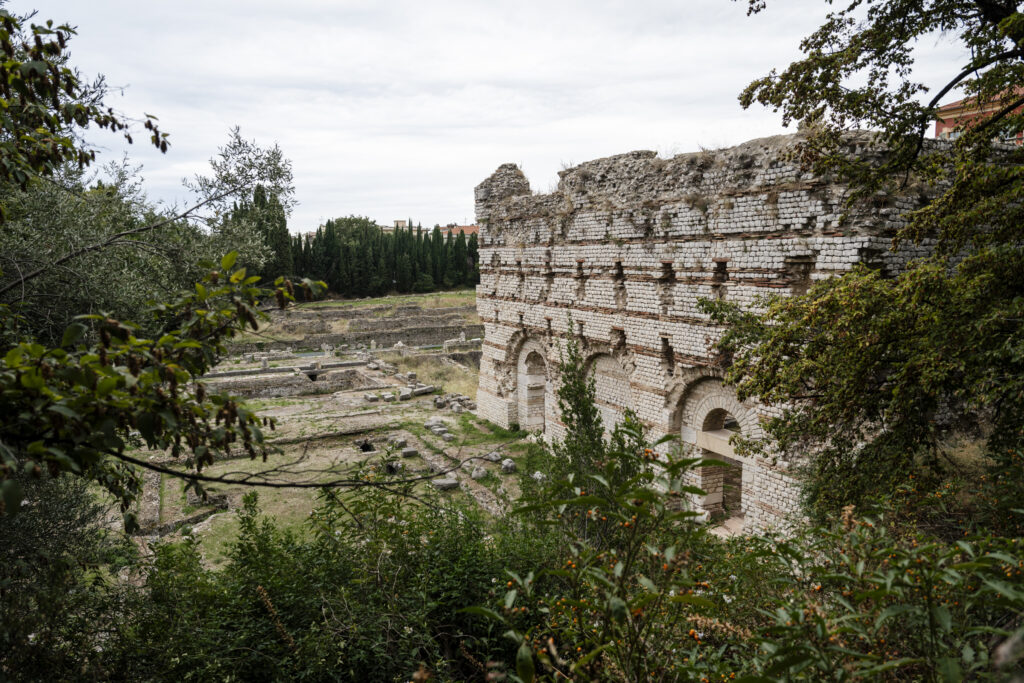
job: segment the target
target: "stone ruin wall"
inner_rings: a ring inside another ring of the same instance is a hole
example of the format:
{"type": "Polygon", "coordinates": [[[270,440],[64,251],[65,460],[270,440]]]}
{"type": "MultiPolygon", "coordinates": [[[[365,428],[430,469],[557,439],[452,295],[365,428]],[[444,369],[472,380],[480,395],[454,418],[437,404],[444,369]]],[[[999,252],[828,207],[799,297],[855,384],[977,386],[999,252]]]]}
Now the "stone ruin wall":
{"type": "MultiPolygon", "coordinates": [[[[847,207],[848,187],[803,171],[788,157],[800,135],[756,139],[733,148],[658,158],[654,152],[640,151],[592,161],[561,172],[556,192],[536,196],[518,167],[506,163],[474,190],[480,233],[481,281],[477,289],[477,308],[485,329],[478,395],[479,415],[505,427],[516,424],[557,440],[565,432],[557,411],[558,364],[571,317],[588,366],[594,371],[597,399],[607,429],[620,420],[624,408],[632,407],[654,438],[673,433],[699,452],[732,461],[736,468],[704,468],[693,476],[709,495],[699,503],[711,514],[742,515],[743,528],[753,530],[782,526],[796,513],[799,491],[786,460],[739,457],[728,443],[733,430],[756,438],[770,409],[753,402],[740,403],[714,363],[712,346],[722,333],[697,307],[698,298],[727,299],[751,307],[761,294],[801,294],[813,281],[846,271],[859,262],[892,273],[927,247],[911,247],[891,253],[891,237],[903,224],[902,214],[922,203],[919,195],[881,196],[847,207]]],[[[867,138],[851,138],[851,154],[871,154],[867,138]]]]}

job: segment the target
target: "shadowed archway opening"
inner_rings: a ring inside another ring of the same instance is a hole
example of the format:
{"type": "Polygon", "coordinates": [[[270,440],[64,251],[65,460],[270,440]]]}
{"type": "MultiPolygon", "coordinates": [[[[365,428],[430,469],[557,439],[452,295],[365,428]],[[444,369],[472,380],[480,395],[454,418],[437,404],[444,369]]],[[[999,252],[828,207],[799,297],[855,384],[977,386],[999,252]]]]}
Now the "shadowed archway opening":
{"type": "Polygon", "coordinates": [[[706,492],[703,507],[712,519],[738,520],[733,524],[742,525],[743,513],[743,464],[735,455],[729,440],[733,435],[741,433],[739,422],[733,415],[724,409],[718,408],[709,412],[703,421],[698,438],[698,444],[701,448],[703,457],[723,463],[703,466],[700,473],[701,481],[700,486],[706,492]]]}
{"type": "Polygon", "coordinates": [[[546,426],[545,421],[546,363],[542,355],[536,351],[530,351],[526,356],[521,365],[519,381],[519,403],[518,410],[520,427],[528,431],[544,433],[546,426]]]}

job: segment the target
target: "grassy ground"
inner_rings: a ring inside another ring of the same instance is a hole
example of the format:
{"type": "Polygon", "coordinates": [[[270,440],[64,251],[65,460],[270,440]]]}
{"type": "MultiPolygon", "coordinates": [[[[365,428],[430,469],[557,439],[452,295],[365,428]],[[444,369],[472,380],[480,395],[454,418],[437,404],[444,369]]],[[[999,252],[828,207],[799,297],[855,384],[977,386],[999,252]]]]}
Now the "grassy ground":
{"type": "MultiPolygon", "coordinates": [[[[278,421],[277,430],[267,437],[296,441],[282,446],[283,452],[265,462],[243,459],[220,462],[206,469],[207,474],[249,474],[288,465],[271,476],[278,481],[321,480],[328,478],[347,478],[358,462],[381,457],[384,436],[400,432],[412,437],[412,446],[445,464],[453,457],[462,458],[483,454],[499,446],[505,447],[524,435],[499,429],[468,414],[437,413],[428,395],[409,402],[365,404],[360,392],[340,392],[334,395],[308,396],[246,400],[247,407],[278,421]],[[457,440],[448,444],[422,427],[426,418],[438,415],[443,416],[457,440]],[[375,454],[362,453],[356,445],[367,437],[379,446],[375,454]],[[345,429],[351,436],[323,437],[345,429]]],[[[442,387],[445,392],[476,396],[477,370],[446,362],[436,355],[381,353],[380,358],[394,364],[401,372],[415,372],[420,382],[442,387]]],[[[211,494],[228,494],[231,511],[220,511],[194,526],[207,562],[216,567],[224,564],[229,547],[239,531],[236,510],[246,486],[224,486],[209,488],[211,494]]],[[[307,534],[306,522],[317,501],[318,488],[286,489],[259,488],[260,509],[282,527],[307,534]]],[[[414,305],[427,309],[473,306],[476,292],[470,290],[347,301],[335,300],[302,304],[314,308],[387,306],[366,315],[395,316],[399,306],[414,305]]],[[[165,476],[159,485],[159,516],[161,523],[181,519],[202,509],[188,503],[180,480],[165,476]]],[[[421,457],[402,460],[412,472],[428,471],[429,462],[421,457]]],[[[225,359],[221,369],[235,369],[252,365],[233,358],[225,359]]],[[[458,489],[438,494],[446,498],[472,499],[465,491],[458,489]]],[[[502,483],[496,475],[482,483],[492,488],[502,483]]],[[[428,482],[421,485],[423,493],[437,494],[428,482]]],[[[295,361],[279,361],[272,366],[295,361]]]]}
{"type": "Polygon", "coordinates": [[[385,305],[417,305],[423,308],[442,308],[473,305],[475,301],[475,289],[465,289],[445,292],[421,294],[397,295],[376,298],[356,299],[329,299],[303,304],[303,306],[313,308],[361,307],[385,305]]]}
{"type": "MultiPolygon", "coordinates": [[[[401,295],[352,300],[332,299],[298,304],[294,310],[313,309],[366,308],[379,307],[381,309],[368,313],[369,317],[384,318],[396,315],[398,307],[411,305],[430,310],[434,309],[475,306],[475,289],[465,289],[456,291],[436,293],[401,295]]],[[[262,323],[259,332],[247,331],[234,338],[231,343],[250,343],[271,341],[288,342],[301,342],[307,335],[306,331],[293,328],[286,315],[284,318],[275,317],[272,321],[262,323]]],[[[348,319],[329,320],[327,330],[321,332],[336,334],[343,334],[348,331],[350,324],[348,319]]],[[[473,325],[480,323],[479,315],[474,311],[464,314],[464,324],[473,325]]]]}
{"type": "Polygon", "coordinates": [[[442,387],[445,393],[460,393],[475,399],[478,381],[478,374],[449,363],[443,362],[439,356],[422,354],[403,356],[399,353],[391,352],[377,354],[380,359],[395,365],[402,372],[416,372],[418,382],[442,387]]]}

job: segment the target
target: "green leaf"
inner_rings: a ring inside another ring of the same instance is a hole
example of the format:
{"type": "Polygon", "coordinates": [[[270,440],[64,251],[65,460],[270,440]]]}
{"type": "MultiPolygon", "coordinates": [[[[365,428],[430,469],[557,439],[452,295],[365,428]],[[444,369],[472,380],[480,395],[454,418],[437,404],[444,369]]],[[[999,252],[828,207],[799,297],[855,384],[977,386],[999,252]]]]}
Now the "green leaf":
{"type": "Polygon", "coordinates": [[[963,674],[958,661],[950,657],[944,657],[938,660],[938,670],[942,678],[945,683],[960,683],[963,679],[963,674]]]}
{"type": "Polygon", "coordinates": [[[1002,596],[1014,600],[1019,600],[1024,597],[1024,593],[1020,593],[1011,585],[1003,581],[999,581],[986,578],[982,578],[983,582],[1002,596]]]}
{"type": "Polygon", "coordinates": [[[644,576],[640,576],[637,581],[645,588],[649,591],[655,593],[659,592],[659,590],[652,580],[644,576]]]}
{"type": "Polygon", "coordinates": [[[109,395],[117,386],[119,382],[119,378],[116,376],[106,376],[97,383],[96,390],[96,394],[101,398],[109,395]]]}
{"type": "Polygon", "coordinates": [[[533,683],[535,674],[532,650],[525,639],[517,651],[516,658],[516,672],[520,679],[525,683],[533,683]]]}
{"type": "Polygon", "coordinates": [[[150,412],[143,412],[138,417],[136,421],[139,432],[147,442],[153,442],[155,435],[156,419],[150,412]]]}
{"type": "Polygon", "coordinates": [[[19,366],[23,357],[23,350],[19,347],[15,347],[10,349],[5,356],[5,363],[9,368],[13,368],[19,366]]]}
{"type": "Polygon", "coordinates": [[[556,504],[560,504],[568,506],[584,506],[588,507],[607,503],[607,500],[598,496],[592,495],[586,495],[555,502],[556,504]]]}
{"type": "Polygon", "coordinates": [[[974,558],[975,554],[973,547],[968,543],[961,540],[956,541],[956,545],[962,549],[968,556],[974,558]]]}
{"type": "Polygon", "coordinates": [[[38,390],[43,389],[44,381],[36,369],[32,368],[23,373],[20,378],[20,382],[25,389],[38,390]]]}
{"type": "Polygon", "coordinates": [[[62,338],[61,347],[70,347],[83,335],[86,330],[85,326],[79,323],[73,323],[65,329],[62,338]]]}
{"type": "Polygon", "coordinates": [[[932,605],[931,610],[933,617],[944,633],[948,634],[951,632],[952,620],[949,610],[944,605],[932,605]]]}
{"type": "Polygon", "coordinates": [[[70,419],[75,420],[79,419],[81,416],[78,412],[62,404],[55,404],[48,407],[48,410],[55,413],[60,414],[70,419]]]}
{"type": "Polygon", "coordinates": [[[906,605],[892,605],[883,610],[876,619],[874,627],[876,631],[882,626],[885,621],[893,617],[913,610],[913,607],[906,605]]]}
{"type": "Polygon", "coordinates": [[[603,652],[609,649],[613,646],[612,642],[604,644],[588,653],[572,664],[572,670],[575,671],[587,665],[591,661],[603,652]]]}
{"type": "Polygon", "coordinates": [[[627,613],[627,607],[625,602],[620,598],[616,596],[613,596],[609,599],[608,604],[609,610],[614,621],[621,623],[625,621],[627,613]]]}
{"type": "Polygon", "coordinates": [[[4,480],[0,488],[0,493],[5,507],[4,514],[11,515],[17,514],[20,508],[23,497],[22,487],[18,481],[12,479],[4,480]]]}
{"type": "Polygon", "coordinates": [[[515,601],[518,593],[517,589],[512,589],[506,593],[504,603],[506,608],[511,608],[515,601]]]}
{"type": "Polygon", "coordinates": [[[232,251],[227,254],[221,259],[221,268],[226,271],[233,267],[237,259],[238,255],[238,251],[232,251]]]}

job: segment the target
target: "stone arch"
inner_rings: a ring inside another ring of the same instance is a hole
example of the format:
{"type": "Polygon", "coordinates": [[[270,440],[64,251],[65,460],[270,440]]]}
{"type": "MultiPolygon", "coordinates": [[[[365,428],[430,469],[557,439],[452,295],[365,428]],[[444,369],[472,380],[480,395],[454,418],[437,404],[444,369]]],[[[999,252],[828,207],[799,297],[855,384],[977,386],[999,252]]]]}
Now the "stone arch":
{"type": "Polygon", "coordinates": [[[710,517],[726,518],[726,525],[734,530],[742,527],[747,510],[756,503],[760,495],[754,480],[757,465],[749,458],[736,454],[729,439],[737,433],[749,438],[756,438],[763,435],[756,409],[753,404],[740,402],[731,388],[725,386],[721,378],[716,376],[704,376],[691,381],[677,395],[678,406],[672,425],[685,444],[689,444],[696,456],[701,456],[724,464],[703,466],[694,471],[694,482],[706,493],[698,503],[710,517]]]}
{"type": "Polygon", "coordinates": [[[742,430],[738,421],[733,414],[723,408],[715,408],[705,415],[700,431],[728,431],[740,434],[742,430]]]}
{"type": "Polygon", "coordinates": [[[542,433],[546,431],[547,398],[550,375],[549,364],[544,345],[535,339],[524,337],[516,352],[516,419],[521,428],[529,431],[542,433]]]}
{"type": "MultiPolygon", "coordinates": [[[[714,423],[714,415],[730,414],[736,421],[739,430],[745,437],[756,438],[763,435],[756,409],[752,403],[740,403],[732,389],[726,386],[720,377],[704,375],[679,385],[669,392],[668,399],[675,407],[670,423],[674,432],[680,435],[684,443],[696,445],[698,433],[705,430],[706,421],[711,418],[714,423]]],[[[717,424],[712,427],[708,422],[709,430],[724,428],[724,424],[717,424]]]]}
{"type": "Polygon", "coordinates": [[[610,432],[621,421],[625,410],[633,406],[629,374],[618,359],[609,353],[603,352],[592,355],[586,362],[587,374],[592,374],[595,382],[595,398],[605,429],[610,432]]]}

